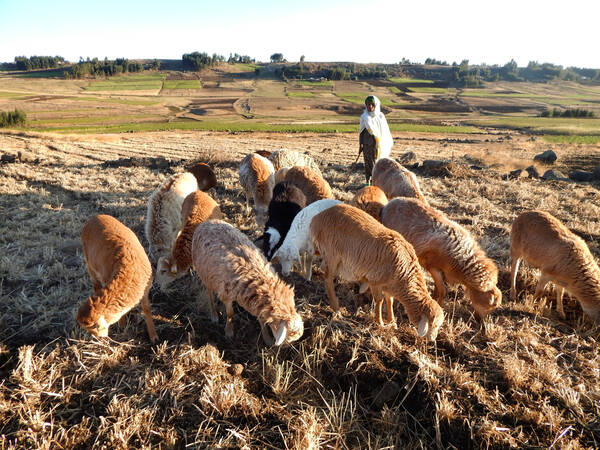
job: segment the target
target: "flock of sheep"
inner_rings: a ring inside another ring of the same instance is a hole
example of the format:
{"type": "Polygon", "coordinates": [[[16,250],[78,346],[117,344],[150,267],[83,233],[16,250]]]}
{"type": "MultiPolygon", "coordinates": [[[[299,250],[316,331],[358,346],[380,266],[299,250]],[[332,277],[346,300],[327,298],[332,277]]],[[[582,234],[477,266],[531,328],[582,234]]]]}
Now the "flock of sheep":
{"type": "MultiPolygon", "coordinates": [[[[150,256],[157,261],[154,281],[164,290],[174,280],[193,270],[206,288],[213,322],[219,321],[214,302],[215,293],[227,309],[226,336],[233,338],[233,302],[237,303],[259,320],[264,341],[270,346],[295,341],[303,335],[303,322],[295,307],[293,288],[280,277],[271,263],[278,261],[285,276],[295,265],[310,281],[314,255],[320,256],[329,303],[335,312],[339,309],[334,283],[336,277],[360,284],[360,293],[370,289],[376,304],[375,317],[380,326],[396,325],[393,309],[394,298],[400,302],[421,337],[435,340],[444,320],[443,303],[446,293],[445,283],[462,284],[477,316],[482,319],[502,303],[502,293],[497,287],[498,269],[468,231],[428,204],[413,173],[388,157],[378,160],[373,169],[372,185],[359,190],[348,205],[334,199],[330,187],[312,158],[292,150],[250,153],[240,162],[239,179],[246,196],[246,212],[250,213],[250,198],[256,223],[265,233],[254,243],[242,232],[226,222],[217,202],[206,192],[218,182],[209,165],[198,163],[166,181],[150,196],[145,226],[150,256]],[[435,288],[432,297],[427,288],[422,267],[432,276],[435,288]],[[382,316],[382,304],[386,302],[385,322],[382,316]]],[[[112,216],[99,215],[88,221],[82,232],[83,253],[93,285],[93,294],[78,308],[77,321],[94,336],[107,336],[109,327],[140,302],[144,313],[149,336],[153,342],[158,338],[153,324],[148,295],[153,282],[151,263],[143,247],[133,232],[112,216]]],[[[579,301],[584,312],[600,322],[600,270],[586,244],[549,213],[529,210],[515,219],[511,232],[511,299],[516,299],[516,277],[520,262],[524,260],[542,272],[534,297],[542,296],[547,283],[551,281],[556,285],[558,313],[564,318],[562,299],[565,290],[579,301]]]]}

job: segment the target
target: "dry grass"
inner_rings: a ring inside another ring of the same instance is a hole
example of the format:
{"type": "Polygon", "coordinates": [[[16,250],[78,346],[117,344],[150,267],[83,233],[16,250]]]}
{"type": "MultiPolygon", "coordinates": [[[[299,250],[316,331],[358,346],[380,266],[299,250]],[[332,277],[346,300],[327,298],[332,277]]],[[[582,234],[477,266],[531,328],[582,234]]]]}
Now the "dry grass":
{"type": "MultiPolygon", "coordinates": [[[[191,159],[202,159],[214,165],[220,183],[214,194],[228,220],[253,238],[258,236],[253,219],[243,214],[243,195],[237,181],[238,163],[248,151],[286,147],[308,153],[320,162],[337,198],[348,201],[364,183],[361,167],[352,164],[356,150],[356,136],[193,132],[111,136],[59,137],[30,134],[0,134],[2,152],[37,156],[38,161],[0,165],[0,447],[4,448],[139,448],[144,447],[279,448],[422,448],[523,447],[590,448],[600,445],[600,366],[599,329],[584,321],[578,303],[566,298],[564,322],[546,303],[532,301],[536,271],[524,267],[518,278],[519,301],[508,300],[509,278],[508,234],[513,218],[525,208],[543,208],[551,211],[587,241],[594,255],[600,255],[600,206],[598,185],[528,180],[502,181],[499,175],[515,167],[525,167],[544,147],[521,136],[501,141],[494,135],[478,137],[398,134],[393,156],[414,150],[419,159],[444,158],[494,167],[455,179],[419,175],[422,188],[431,203],[471,230],[498,265],[505,303],[482,324],[476,321],[460,287],[451,290],[445,306],[446,320],[434,345],[421,342],[399,309],[399,330],[381,329],[374,323],[371,300],[351,284],[337,285],[342,311],[334,317],[327,305],[320,269],[311,284],[294,273],[287,280],[295,285],[297,308],[305,321],[305,336],[292,346],[276,349],[262,347],[258,322],[240,309],[235,316],[236,340],[225,339],[223,316],[219,325],[210,323],[203,292],[189,276],[177,281],[168,296],[153,288],[151,302],[161,344],[151,346],[140,315],[132,314],[126,327],[112,326],[110,340],[98,341],[80,329],[73,318],[77,307],[92,291],[79,246],[81,225],[93,214],[110,213],[133,229],[145,245],[143,227],[146,201],[152,190],[191,159]],[[169,159],[170,169],[156,170],[143,166],[106,167],[105,161],[148,157],[169,159]]],[[[598,147],[555,145],[560,169],[597,165],[598,147]]]]}

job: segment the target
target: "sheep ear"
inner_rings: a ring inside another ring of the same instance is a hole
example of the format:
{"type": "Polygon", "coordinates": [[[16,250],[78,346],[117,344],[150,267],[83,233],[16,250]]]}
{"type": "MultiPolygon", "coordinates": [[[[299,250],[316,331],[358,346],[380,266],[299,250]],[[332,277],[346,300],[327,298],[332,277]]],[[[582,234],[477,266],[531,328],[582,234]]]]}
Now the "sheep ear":
{"type": "Polygon", "coordinates": [[[271,257],[270,262],[273,263],[278,262],[279,260],[279,255],[278,251],[279,250],[275,251],[271,257]]]}
{"type": "Polygon", "coordinates": [[[362,283],[360,284],[359,293],[364,294],[362,293],[366,292],[369,287],[369,284],[367,283],[362,283]]]}
{"type": "Polygon", "coordinates": [[[177,274],[178,269],[177,268],[177,264],[173,264],[171,267],[170,272],[171,270],[171,274],[177,274]]]}
{"type": "Polygon", "coordinates": [[[287,325],[286,323],[282,323],[275,334],[275,341],[274,345],[276,346],[280,346],[285,340],[287,333],[287,325]]]}
{"type": "Polygon", "coordinates": [[[422,316],[418,326],[418,333],[419,337],[423,337],[428,334],[429,329],[429,325],[426,317],[422,316]]]}

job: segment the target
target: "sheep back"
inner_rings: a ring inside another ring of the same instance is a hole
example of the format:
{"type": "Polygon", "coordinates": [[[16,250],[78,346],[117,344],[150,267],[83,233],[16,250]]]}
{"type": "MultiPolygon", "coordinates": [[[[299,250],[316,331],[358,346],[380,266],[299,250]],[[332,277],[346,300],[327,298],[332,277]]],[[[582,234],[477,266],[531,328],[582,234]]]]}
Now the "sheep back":
{"type": "Polygon", "coordinates": [[[376,163],[373,169],[372,184],[382,189],[389,200],[395,197],[409,197],[416,198],[422,201],[426,204],[428,203],[421,190],[417,179],[414,173],[405,168],[400,164],[389,158],[380,158],[376,163]]]}
{"type": "Polygon", "coordinates": [[[380,222],[381,210],[387,204],[388,200],[384,192],[378,186],[367,186],[360,189],[355,195],[350,204],[366,212],[380,222]]]}
{"type": "Polygon", "coordinates": [[[285,178],[285,180],[294,184],[306,195],[306,204],[308,205],[318,200],[330,198],[334,198],[329,184],[326,180],[322,178],[320,174],[308,167],[300,166],[294,166],[287,171],[285,178]]]}
{"type": "Polygon", "coordinates": [[[290,168],[296,166],[303,166],[308,167],[315,171],[322,177],[322,174],[319,167],[312,157],[308,155],[300,153],[296,151],[287,149],[281,149],[273,152],[269,157],[276,171],[282,168],[290,168]]]}

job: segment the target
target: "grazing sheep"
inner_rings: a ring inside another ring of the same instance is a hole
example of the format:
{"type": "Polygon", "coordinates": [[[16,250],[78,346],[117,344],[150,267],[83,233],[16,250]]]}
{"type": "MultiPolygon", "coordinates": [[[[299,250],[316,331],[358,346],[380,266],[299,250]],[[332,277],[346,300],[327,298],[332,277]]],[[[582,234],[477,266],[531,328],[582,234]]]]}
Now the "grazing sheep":
{"type": "Polygon", "coordinates": [[[414,173],[405,168],[400,164],[389,158],[381,158],[376,163],[373,170],[372,181],[373,185],[378,186],[384,192],[388,199],[396,197],[410,197],[420,199],[423,203],[428,204],[421,190],[417,179],[414,173]]]}
{"type": "Polygon", "coordinates": [[[600,322],[600,270],[594,258],[585,242],[573,233],[557,219],[547,212],[533,210],[525,212],[516,218],[512,226],[510,253],[512,262],[511,271],[511,297],[514,301],[516,297],[516,277],[521,260],[525,260],[529,264],[540,269],[541,275],[534,296],[537,300],[543,293],[546,284],[551,281],[555,283],[557,295],[557,310],[561,318],[565,318],[562,299],[565,290],[573,297],[577,298],[584,312],[597,322],[600,322]]]}
{"type": "Polygon", "coordinates": [[[284,181],[286,175],[289,170],[288,166],[283,168],[281,168],[276,171],[274,176],[275,180],[276,185],[277,184],[284,181]]]}
{"type": "Polygon", "coordinates": [[[446,294],[444,278],[450,283],[459,283],[465,286],[465,296],[469,298],[477,315],[482,319],[501,304],[502,292],[497,288],[498,270],[494,262],[488,257],[468,231],[455,222],[451,221],[441,212],[417,199],[405,198],[397,198],[390,201],[381,211],[381,220],[384,225],[399,232],[414,248],[421,264],[433,277],[435,285],[434,296],[441,305],[446,294]]]}
{"type": "Polygon", "coordinates": [[[378,186],[366,186],[359,190],[355,195],[350,204],[366,212],[379,221],[380,221],[381,211],[384,206],[389,202],[384,192],[378,186]]]}
{"type": "Polygon", "coordinates": [[[273,192],[273,197],[269,205],[268,212],[268,219],[265,225],[265,231],[262,237],[262,244],[263,252],[269,261],[272,257],[274,252],[281,244],[286,236],[294,218],[300,210],[306,206],[306,197],[298,187],[289,182],[283,182],[275,185],[273,192]]]}
{"type": "Polygon", "coordinates": [[[187,196],[183,203],[181,213],[183,225],[182,229],[175,242],[172,252],[169,256],[163,256],[159,258],[157,265],[156,281],[160,286],[163,293],[172,281],[185,275],[192,264],[191,250],[191,246],[193,234],[197,225],[209,219],[222,219],[223,216],[217,203],[207,194],[201,191],[195,191],[187,196]]]}
{"type": "Polygon", "coordinates": [[[271,199],[274,186],[274,169],[272,163],[267,159],[255,153],[250,153],[242,161],[239,171],[239,177],[240,183],[245,192],[246,198],[246,213],[250,212],[250,196],[254,201],[254,212],[257,225],[261,228],[266,224],[268,206],[271,199]]]}
{"type": "Polygon", "coordinates": [[[315,250],[323,258],[325,275],[325,286],[330,303],[334,311],[338,311],[339,305],[334,286],[334,280],[337,275],[348,281],[358,281],[369,286],[377,303],[376,321],[383,326],[381,307],[385,296],[388,323],[395,324],[393,312],[393,298],[397,299],[404,307],[412,324],[416,326],[420,337],[427,336],[430,340],[434,340],[443,321],[444,314],[441,308],[429,295],[423,274],[419,266],[417,257],[412,247],[398,232],[388,229],[367,213],[353,206],[341,204],[332,207],[314,216],[310,226],[310,239],[315,250]]]}
{"type": "Polygon", "coordinates": [[[181,227],[181,209],[184,199],[192,192],[198,190],[198,184],[196,179],[193,174],[186,172],[174,175],[168,179],[157,189],[153,192],[148,201],[147,213],[145,225],[145,234],[149,244],[149,252],[151,257],[157,259],[161,256],[167,256],[171,250],[177,234],[181,227]]]}
{"type": "Polygon", "coordinates": [[[268,159],[270,157],[273,152],[266,150],[257,150],[253,153],[255,153],[263,157],[268,159]]]}
{"type": "Polygon", "coordinates": [[[296,166],[303,166],[308,167],[318,173],[322,178],[322,174],[319,167],[313,159],[313,158],[308,155],[300,153],[296,151],[287,149],[281,149],[273,152],[269,157],[269,159],[273,164],[276,171],[282,168],[290,168],[296,166]]]}
{"type": "Polygon", "coordinates": [[[185,171],[192,173],[196,177],[198,185],[198,189],[202,191],[207,191],[217,185],[217,181],[215,173],[209,165],[201,162],[195,162],[185,167],[185,171]]]}
{"type": "Polygon", "coordinates": [[[226,306],[227,315],[226,334],[228,338],[233,338],[233,302],[237,302],[242,307],[259,320],[264,341],[270,346],[273,342],[266,329],[267,325],[271,328],[275,345],[280,345],[284,342],[293,342],[303,335],[303,321],[295,309],[293,288],[280,279],[266,259],[246,235],[232,226],[220,220],[211,220],[198,225],[194,234],[192,244],[192,255],[194,268],[207,290],[210,301],[213,321],[218,321],[213,301],[214,292],[226,306]]]}
{"type": "Polygon", "coordinates": [[[308,205],[318,200],[330,198],[334,198],[329,184],[319,173],[308,167],[300,166],[294,166],[288,170],[285,176],[285,181],[291,182],[300,188],[306,197],[306,204],[308,205]]]}
{"type": "Polygon", "coordinates": [[[101,337],[108,337],[108,327],[118,321],[137,304],[141,303],[150,339],[154,342],[158,339],[152,317],[149,300],[149,293],[152,283],[152,268],[144,249],[136,236],[130,229],[110,215],[96,215],[84,225],[81,235],[83,252],[87,267],[93,286],[93,293],[79,308],[76,319],[81,326],[94,336],[101,337]]]}
{"type": "Polygon", "coordinates": [[[278,261],[281,265],[283,274],[288,275],[291,269],[294,264],[299,264],[304,275],[307,280],[311,280],[312,270],[312,261],[314,254],[312,246],[309,239],[309,228],[313,217],[324,210],[341,203],[340,201],[332,199],[323,199],[315,202],[305,207],[296,215],[282,244],[272,256],[272,261],[278,261]]]}

